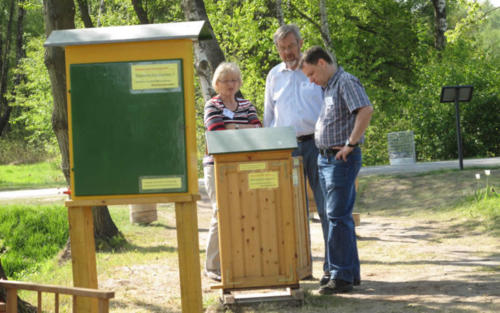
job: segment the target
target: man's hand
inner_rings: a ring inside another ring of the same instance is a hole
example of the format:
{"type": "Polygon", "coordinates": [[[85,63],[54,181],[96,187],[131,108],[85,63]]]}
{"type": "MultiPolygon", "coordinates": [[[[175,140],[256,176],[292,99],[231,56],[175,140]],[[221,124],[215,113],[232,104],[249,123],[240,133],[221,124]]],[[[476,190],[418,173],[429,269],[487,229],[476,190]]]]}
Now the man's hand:
{"type": "Polygon", "coordinates": [[[347,146],[343,146],[339,152],[337,152],[335,159],[338,160],[342,159],[345,163],[347,160],[348,155],[352,152],[354,148],[346,145],[347,146]]]}

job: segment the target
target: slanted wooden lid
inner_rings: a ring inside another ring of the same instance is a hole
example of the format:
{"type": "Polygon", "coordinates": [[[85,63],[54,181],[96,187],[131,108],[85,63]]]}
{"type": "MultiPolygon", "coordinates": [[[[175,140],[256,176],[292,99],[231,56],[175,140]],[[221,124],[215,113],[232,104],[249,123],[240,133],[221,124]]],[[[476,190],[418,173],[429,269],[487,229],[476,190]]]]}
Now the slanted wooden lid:
{"type": "Polygon", "coordinates": [[[251,128],[235,130],[211,131],[206,133],[207,146],[209,154],[222,154],[244,152],[250,152],[276,150],[293,149],[297,148],[297,143],[295,131],[292,127],[279,127],[275,128],[251,128]]]}
{"type": "Polygon", "coordinates": [[[131,42],[183,39],[202,40],[213,38],[205,21],[192,21],[187,22],[155,24],[120,26],[93,28],[74,29],[58,30],[52,31],[43,46],[65,46],[86,45],[112,43],[131,42]]]}

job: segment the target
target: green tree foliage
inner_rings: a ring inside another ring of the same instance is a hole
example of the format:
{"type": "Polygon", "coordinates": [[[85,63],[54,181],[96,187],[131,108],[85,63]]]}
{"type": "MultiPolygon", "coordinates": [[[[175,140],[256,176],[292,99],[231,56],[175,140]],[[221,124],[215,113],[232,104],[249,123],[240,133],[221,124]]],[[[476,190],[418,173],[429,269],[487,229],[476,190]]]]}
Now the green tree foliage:
{"type": "MultiPolygon", "coordinates": [[[[433,44],[434,16],[432,2],[427,0],[386,0],[340,1],[326,0],[326,10],[332,43],[329,48],[335,53],[341,66],[361,79],[376,109],[364,148],[364,162],[369,165],[388,163],[387,144],[387,133],[394,131],[414,130],[418,160],[434,160],[455,158],[457,154],[454,105],[439,103],[439,93],[443,85],[474,84],[473,102],[461,104],[461,119],[465,157],[499,156],[500,152],[499,143],[499,119],[496,107],[499,102],[498,71],[500,43],[500,10],[468,0],[447,0],[448,28],[448,42],[443,52],[436,51],[433,44]]],[[[243,76],[242,94],[255,104],[262,118],[265,81],[267,74],[280,60],[271,37],[279,25],[275,0],[205,0],[206,10],[226,59],[240,64],[243,76]]],[[[26,81],[18,87],[16,94],[15,127],[18,133],[31,142],[50,143],[52,136],[50,128],[50,92],[47,96],[47,81],[40,59],[44,37],[39,37],[43,22],[40,0],[26,1],[25,33],[29,40],[26,46],[28,57],[21,64],[19,71],[26,75],[26,81]]],[[[304,48],[324,43],[319,31],[320,9],[318,0],[290,0],[281,2],[285,22],[298,24],[304,38],[304,48]]],[[[94,25],[109,26],[139,23],[131,1],[111,0],[100,6],[100,1],[86,1],[94,25]]],[[[172,22],[184,20],[179,1],[142,0],[142,5],[150,23],[172,22]]],[[[197,94],[197,124],[200,160],[205,151],[203,136],[203,99],[197,94]]],[[[81,19],[77,17],[78,27],[83,27],[81,19]]]]}
{"type": "Polygon", "coordinates": [[[457,150],[455,108],[453,104],[439,103],[438,98],[442,86],[466,85],[474,85],[474,91],[471,103],[460,103],[461,124],[463,136],[464,157],[487,156],[498,156],[500,152],[500,114],[498,114],[500,71],[498,67],[500,63],[500,56],[494,51],[499,48],[493,44],[482,41],[482,36],[475,36],[487,21],[484,17],[484,10],[476,3],[470,3],[466,6],[467,11],[462,18],[458,19],[454,29],[447,32],[448,42],[447,48],[441,53],[430,51],[428,55],[422,56],[418,62],[418,71],[416,75],[417,86],[405,90],[409,100],[409,107],[414,109],[412,121],[412,126],[416,131],[417,150],[420,154],[419,158],[424,160],[437,159],[451,159],[457,157],[457,150]]]}
{"type": "Polygon", "coordinates": [[[12,121],[14,125],[14,130],[24,137],[27,142],[35,147],[53,149],[56,143],[54,134],[51,125],[52,103],[52,98],[50,82],[46,68],[44,64],[44,52],[43,43],[45,39],[41,36],[28,39],[26,47],[27,53],[27,57],[22,60],[19,67],[14,72],[26,76],[17,87],[14,97],[11,94],[13,106],[18,107],[17,114],[12,121]]]}
{"type": "MultiPolygon", "coordinates": [[[[494,108],[498,101],[498,53],[498,36],[493,36],[499,32],[498,17],[491,12],[485,16],[492,8],[468,1],[448,1],[449,30],[449,44],[441,54],[435,50],[433,34],[434,24],[433,9],[431,1],[417,0],[400,1],[388,0],[367,0],[363,1],[327,1],[327,11],[332,43],[330,50],[336,54],[339,64],[359,78],[365,87],[376,110],[370,127],[367,131],[367,141],[364,148],[365,165],[388,163],[387,144],[387,133],[394,131],[413,130],[416,137],[418,160],[452,159],[457,157],[457,148],[455,126],[455,113],[453,105],[439,103],[439,95],[442,85],[473,84],[475,89],[472,103],[462,105],[462,122],[465,157],[494,156],[499,155],[498,142],[499,117],[494,108]]],[[[278,26],[275,2],[262,0],[248,1],[222,1],[206,0],[207,11],[218,40],[227,58],[240,64],[244,78],[242,93],[262,111],[265,78],[270,69],[280,61],[272,40],[272,35],[278,26]]],[[[298,24],[304,38],[304,47],[323,44],[319,29],[319,1],[292,1],[282,1],[285,22],[298,24]]]]}
{"type": "Polygon", "coordinates": [[[243,95],[255,105],[259,112],[263,112],[264,92],[265,80],[268,72],[272,67],[280,62],[272,41],[272,35],[278,26],[278,21],[273,14],[273,1],[258,0],[254,1],[241,1],[237,3],[229,0],[221,1],[210,1],[205,1],[207,13],[220,45],[228,61],[236,62],[241,67],[243,78],[243,85],[241,89],[243,95]]]}

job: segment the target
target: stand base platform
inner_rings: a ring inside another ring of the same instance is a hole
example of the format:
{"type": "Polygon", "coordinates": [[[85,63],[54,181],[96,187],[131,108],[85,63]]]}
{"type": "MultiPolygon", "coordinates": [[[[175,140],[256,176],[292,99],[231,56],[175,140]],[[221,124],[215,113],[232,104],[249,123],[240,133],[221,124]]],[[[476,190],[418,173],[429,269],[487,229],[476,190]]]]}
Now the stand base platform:
{"type": "Polygon", "coordinates": [[[250,305],[266,302],[280,302],[285,301],[292,305],[302,305],[304,301],[304,291],[300,288],[287,288],[283,289],[268,289],[262,290],[240,291],[222,291],[222,295],[221,300],[224,306],[250,305]]]}

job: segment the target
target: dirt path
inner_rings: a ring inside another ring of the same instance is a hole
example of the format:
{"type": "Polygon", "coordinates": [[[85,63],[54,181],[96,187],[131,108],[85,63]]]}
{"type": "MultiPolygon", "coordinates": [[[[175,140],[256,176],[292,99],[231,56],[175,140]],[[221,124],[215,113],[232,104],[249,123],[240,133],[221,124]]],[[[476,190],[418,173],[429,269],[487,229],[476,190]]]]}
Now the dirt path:
{"type": "MultiPolygon", "coordinates": [[[[392,179],[378,178],[370,181],[369,192],[364,194],[362,185],[360,198],[361,224],[357,229],[359,251],[361,262],[362,282],[352,293],[333,296],[319,296],[317,281],[301,281],[301,286],[305,291],[305,304],[299,308],[278,304],[243,308],[240,312],[300,312],[385,313],[392,312],[467,313],[500,312],[500,241],[490,233],[478,231],[480,222],[472,217],[455,214],[447,215],[445,209],[436,209],[457,199],[453,195],[453,190],[470,190],[475,182],[469,182],[471,173],[445,173],[431,177],[436,181],[434,185],[439,186],[441,194],[436,195],[434,190],[427,188],[428,177],[392,179]],[[426,214],[425,212],[442,212],[438,214],[426,214]],[[415,215],[410,212],[422,212],[415,215]]],[[[111,312],[180,312],[180,294],[177,270],[175,216],[173,209],[160,209],[158,225],[162,233],[154,234],[162,238],[165,254],[146,264],[136,265],[130,259],[130,265],[102,273],[99,278],[100,288],[114,290],[117,294],[111,305],[111,312]]],[[[311,222],[311,229],[314,277],[318,278],[322,275],[323,250],[320,223],[311,222]]],[[[206,195],[198,204],[200,250],[204,252],[211,211],[206,195]]],[[[204,303],[208,312],[220,312],[223,308],[218,302],[220,291],[210,289],[211,281],[202,276],[202,287],[204,303]]],[[[156,251],[159,247],[147,248],[143,239],[137,238],[136,245],[145,251],[156,251]]],[[[201,262],[203,267],[204,253],[201,262]]]]}
{"type": "MultiPolygon", "coordinates": [[[[500,312],[500,243],[498,239],[478,232],[467,232],[463,226],[463,220],[450,220],[438,222],[431,220],[400,217],[391,218],[362,214],[361,224],[357,229],[359,250],[362,270],[362,284],[349,294],[336,296],[319,296],[317,290],[319,284],[315,281],[302,281],[300,286],[306,290],[306,306],[301,308],[285,308],[279,312],[333,312],[376,312],[500,312]],[[309,307],[308,303],[312,304],[318,301],[325,304],[325,308],[309,307]]],[[[321,235],[320,224],[314,221],[311,225],[311,231],[315,277],[321,277],[323,248],[319,239],[321,235]]],[[[204,278],[203,283],[205,293],[214,293],[206,287],[211,283],[204,278]]],[[[204,248],[204,234],[200,234],[200,244],[204,248]]],[[[266,312],[270,308],[263,308],[257,312],[266,312]]],[[[209,311],[216,311],[218,307],[214,305],[209,311]]],[[[202,217],[200,223],[204,223],[202,217]]]]}
{"type": "MultiPolygon", "coordinates": [[[[425,218],[389,217],[361,214],[361,225],[357,228],[359,252],[361,260],[362,282],[352,293],[334,296],[319,296],[317,281],[301,281],[301,287],[306,291],[305,306],[293,307],[276,304],[244,308],[238,312],[335,312],[350,313],[425,312],[436,313],[448,312],[459,313],[500,312],[500,243],[497,238],[478,232],[473,232],[464,227],[464,220],[452,219],[439,222],[425,218]]],[[[172,209],[165,210],[159,209],[160,235],[168,247],[166,251],[173,254],[169,258],[160,257],[147,264],[136,265],[132,259],[129,266],[117,268],[99,275],[100,288],[114,290],[116,295],[111,305],[111,312],[180,312],[180,306],[177,259],[175,255],[175,215],[172,209]]],[[[321,277],[323,248],[319,239],[321,235],[320,224],[312,221],[311,228],[314,277],[321,277]]],[[[202,290],[207,312],[220,312],[224,309],[218,302],[220,291],[210,289],[211,281],[202,276],[202,290]]],[[[200,238],[200,249],[204,251],[210,214],[210,209],[205,201],[200,201],[198,207],[200,238]]]]}
{"type": "Polygon", "coordinates": [[[500,312],[500,243],[495,238],[479,233],[464,233],[461,229],[459,221],[435,222],[431,220],[415,220],[399,218],[374,217],[365,215],[358,230],[360,255],[362,266],[362,285],[351,294],[342,297],[365,302],[354,312],[500,312]]]}

